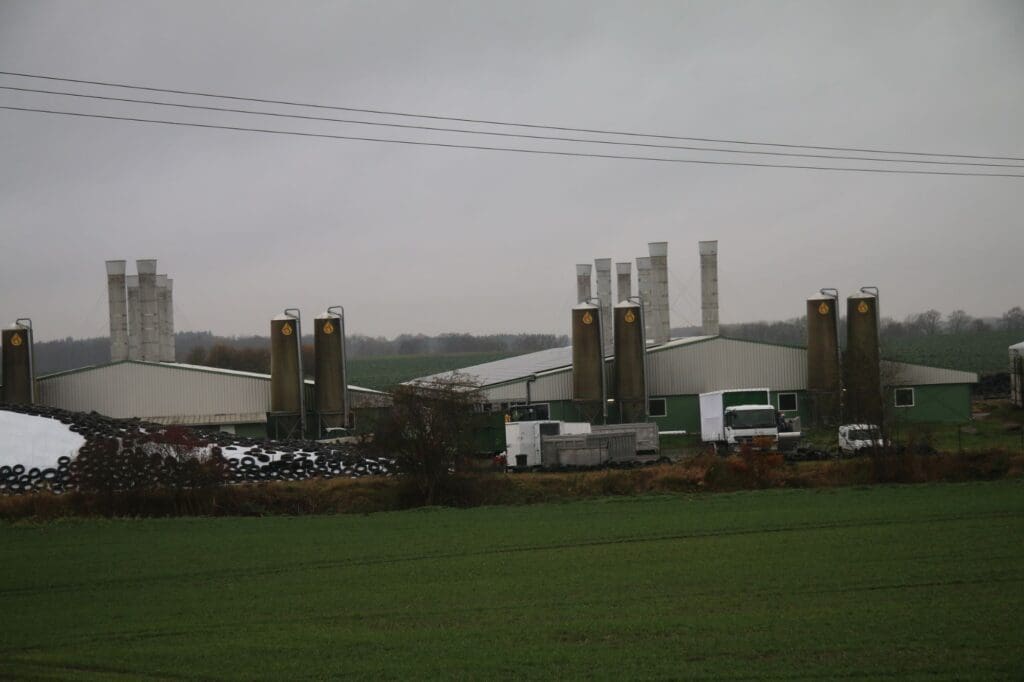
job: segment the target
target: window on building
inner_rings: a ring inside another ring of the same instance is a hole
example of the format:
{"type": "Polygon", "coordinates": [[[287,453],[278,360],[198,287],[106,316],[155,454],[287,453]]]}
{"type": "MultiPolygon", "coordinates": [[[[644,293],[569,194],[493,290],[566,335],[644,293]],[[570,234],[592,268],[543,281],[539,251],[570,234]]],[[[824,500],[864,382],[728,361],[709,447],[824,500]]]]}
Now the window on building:
{"type": "Polygon", "coordinates": [[[896,407],[913,407],[915,404],[915,395],[914,388],[897,388],[894,392],[894,403],[896,407]]]}
{"type": "Polygon", "coordinates": [[[513,403],[509,408],[508,413],[511,417],[511,421],[533,421],[548,420],[550,412],[548,403],[532,403],[528,405],[524,403],[513,403]]]}
{"type": "Polygon", "coordinates": [[[667,415],[667,407],[665,398],[653,398],[648,400],[648,415],[654,417],[663,417],[667,415]]]}
{"type": "Polygon", "coordinates": [[[798,410],[797,393],[779,393],[777,397],[778,409],[783,412],[792,412],[798,410]]]}

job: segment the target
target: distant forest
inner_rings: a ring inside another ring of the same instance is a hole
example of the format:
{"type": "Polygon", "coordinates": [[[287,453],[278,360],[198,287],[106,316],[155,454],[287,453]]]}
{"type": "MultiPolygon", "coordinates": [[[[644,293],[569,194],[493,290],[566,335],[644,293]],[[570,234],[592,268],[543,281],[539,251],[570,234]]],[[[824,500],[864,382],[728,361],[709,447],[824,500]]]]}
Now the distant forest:
{"type": "MultiPolygon", "coordinates": [[[[1024,309],[1015,306],[998,318],[974,318],[960,309],[944,316],[934,309],[910,316],[901,321],[884,317],[880,331],[884,355],[893,359],[986,373],[1006,372],[1006,346],[1024,339],[1024,309]]],[[[496,356],[521,354],[570,344],[568,336],[551,334],[503,334],[481,335],[452,333],[435,336],[404,334],[391,339],[353,334],[348,337],[348,352],[351,359],[399,356],[438,356],[472,353],[488,353],[496,356]]],[[[181,332],[176,335],[177,361],[224,368],[261,372],[269,372],[269,338],[265,336],[225,337],[206,332],[181,332]]],[[[107,338],[74,339],[70,338],[39,343],[35,347],[37,372],[41,374],[108,362],[109,342],[107,338]]],[[[806,340],[806,319],[801,317],[783,321],[722,324],[720,333],[726,337],[804,347],[806,340]]],[[[673,337],[700,335],[700,327],[673,328],[673,337]]],[[[311,368],[312,336],[305,336],[303,341],[311,368]]],[[[840,319],[840,340],[845,339],[845,319],[840,319]]]]}

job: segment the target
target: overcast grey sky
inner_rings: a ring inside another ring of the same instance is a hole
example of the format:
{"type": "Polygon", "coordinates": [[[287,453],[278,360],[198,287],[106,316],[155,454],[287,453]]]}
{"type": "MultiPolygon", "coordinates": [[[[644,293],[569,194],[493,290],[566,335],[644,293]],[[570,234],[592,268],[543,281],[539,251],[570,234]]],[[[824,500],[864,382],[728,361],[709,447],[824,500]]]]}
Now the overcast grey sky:
{"type": "MultiPolygon", "coordinates": [[[[884,313],[898,317],[929,307],[994,316],[1023,301],[1024,179],[864,174],[551,157],[195,129],[0,110],[0,317],[33,316],[40,339],[107,334],[104,259],[154,258],[174,280],[177,328],[231,334],[266,333],[270,317],[290,305],[311,315],[334,303],[346,305],[350,331],[371,334],[525,331],[565,333],[575,293],[574,264],[602,256],[623,260],[646,254],[647,241],[668,240],[673,325],[700,323],[697,240],[720,240],[721,318],[726,322],[799,316],[806,296],[820,287],[881,286],[884,313]]],[[[520,2],[61,2],[0,0],[0,70],[419,113],[704,137],[1024,157],[1024,2],[520,2]]],[[[0,90],[0,104],[340,134],[557,149],[565,144],[424,133],[108,103],[0,90]]],[[[99,93],[99,88],[0,76],[0,84],[99,93]]],[[[722,155],[623,148],[618,153],[721,159],[722,155]]],[[[106,91],[102,93],[170,100],[172,96],[106,91]]],[[[737,160],[783,162],[788,159],[729,155],[737,160]]]]}

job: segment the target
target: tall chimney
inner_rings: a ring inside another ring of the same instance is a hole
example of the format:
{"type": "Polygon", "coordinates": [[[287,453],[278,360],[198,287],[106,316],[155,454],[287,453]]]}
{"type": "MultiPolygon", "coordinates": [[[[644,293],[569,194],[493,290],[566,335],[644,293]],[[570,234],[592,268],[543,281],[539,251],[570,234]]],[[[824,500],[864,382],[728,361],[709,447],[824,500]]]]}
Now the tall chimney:
{"type": "Polygon", "coordinates": [[[617,279],[616,286],[617,302],[622,302],[627,301],[632,296],[631,277],[631,262],[616,262],[616,269],[617,279]]]}
{"type": "Polygon", "coordinates": [[[592,297],[591,277],[592,267],[590,264],[577,264],[576,268],[577,284],[577,304],[588,303],[592,297]]]}
{"type": "Polygon", "coordinates": [[[157,281],[158,334],[159,340],[159,362],[174,362],[171,333],[171,323],[168,319],[170,303],[169,279],[167,275],[157,274],[157,281]]]}
{"type": "Polygon", "coordinates": [[[167,292],[167,302],[166,309],[162,318],[166,326],[166,338],[168,354],[164,361],[171,362],[176,362],[176,356],[175,331],[173,308],[173,279],[168,278],[166,290],[167,292]]]}
{"type": "Polygon", "coordinates": [[[719,335],[719,307],[717,261],[717,240],[699,242],[701,277],[702,319],[702,335],[719,335]]]}
{"type": "Polygon", "coordinates": [[[651,265],[649,257],[640,257],[636,258],[637,272],[638,293],[642,300],[643,316],[645,327],[645,338],[649,344],[652,340],[652,301],[651,278],[651,265]]]}
{"type": "Polygon", "coordinates": [[[652,327],[652,339],[655,344],[665,343],[670,340],[669,296],[668,287],[667,242],[652,242],[648,244],[651,267],[652,327]]]}
{"type": "Polygon", "coordinates": [[[141,360],[141,314],[139,284],[139,279],[137,275],[125,277],[127,292],[128,314],[128,360],[141,360]]]}
{"type": "Polygon", "coordinates": [[[612,294],[612,278],[611,271],[612,262],[611,258],[600,258],[595,260],[597,296],[599,302],[604,351],[606,354],[610,353],[613,342],[612,294]]]}
{"type": "Polygon", "coordinates": [[[160,362],[159,315],[157,284],[157,261],[153,259],[136,260],[136,264],[139,280],[139,289],[141,320],[141,361],[160,362]]]}
{"type": "Polygon", "coordinates": [[[128,318],[125,277],[126,261],[122,260],[107,260],[106,265],[108,284],[108,293],[110,340],[110,362],[120,362],[128,359],[128,318]]]}

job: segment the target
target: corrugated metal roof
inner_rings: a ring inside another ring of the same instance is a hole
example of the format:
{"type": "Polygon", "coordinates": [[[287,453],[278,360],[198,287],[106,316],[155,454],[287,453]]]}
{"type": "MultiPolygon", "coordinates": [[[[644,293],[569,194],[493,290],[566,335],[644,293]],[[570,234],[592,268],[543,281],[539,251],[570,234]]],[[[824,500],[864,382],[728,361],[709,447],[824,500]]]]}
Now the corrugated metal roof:
{"type": "Polygon", "coordinates": [[[978,377],[976,373],[950,369],[883,360],[882,365],[883,382],[892,385],[924,385],[947,384],[978,383],[978,377]]]}
{"type": "MultiPolygon", "coordinates": [[[[270,375],[182,364],[133,361],[123,361],[47,375],[37,379],[40,404],[78,412],[95,411],[114,418],[138,418],[165,423],[202,424],[263,422],[270,407],[270,375]],[[223,421],[230,415],[240,416],[240,422],[223,421]]],[[[350,386],[353,407],[375,407],[389,397],[384,392],[350,386]]],[[[314,381],[306,380],[307,394],[311,394],[314,381]]]]}
{"type": "MultiPolygon", "coordinates": [[[[175,362],[154,362],[135,360],[126,360],[116,362],[94,365],[90,365],[40,376],[37,380],[46,380],[61,376],[65,376],[98,369],[120,364],[128,363],[166,368],[187,370],[229,376],[254,378],[268,381],[272,378],[270,374],[260,373],[175,362]]],[[[348,384],[349,391],[386,395],[386,392],[348,384]]],[[[315,385],[315,380],[306,378],[305,383],[309,385],[315,385]]]]}
{"type": "MultiPolygon", "coordinates": [[[[691,395],[718,390],[736,389],[754,386],[768,386],[775,390],[805,390],[807,383],[807,360],[805,348],[718,337],[688,337],[648,349],[646,360],[650,396],[691,395]]],[[[501,381],[483,382],[484,395],[493,402],[524,400],[526,396],[525,378],[531,374],[537,377],[530,387],[530,396],[532,401],[565,400],[572,398],[571,348],[559,349],[567,354],[570,364],[545,371],[536,370],[508,379],[516,367],[539,367],[541,363],[529,355],[480,366],[489,369],[489,365],[501,364],[497,371],[489,371],[489,378],[504,377],[501,381]]],[[[900,385],[963,384],[978,382],[976,373],[904,363],[882,361],[883,379],[886,383],[900,385]]],[[[478,369],[470,367],[460,371],[471,375],[478,369]]]]}
{"type": "MultiPolygon", "coordinates": [[[[508,382],[513,382],[533,375],[562,370],[572,366],[572,346],[557,348],[544,350],[460,369],[456,372],[474,377],[485,387],[508,382]]],[[[657,346],[648,347],[648,353],[670,349],[716,338],[712,336],[683,337],[657,346]]],[[[450,377],[454,372],[444,372],[412,380],[416,382],[428,382],[434,379],[450,377]]],[[[610,354],[605,360],[613,359],[610,354]]]]}
{"type": "Polygon", "coordinates": [[[1024,352],[1024,342],[1019,343],[1008,346],[1010,350],[1015,350],[1019,351],[1024,352]]]}

